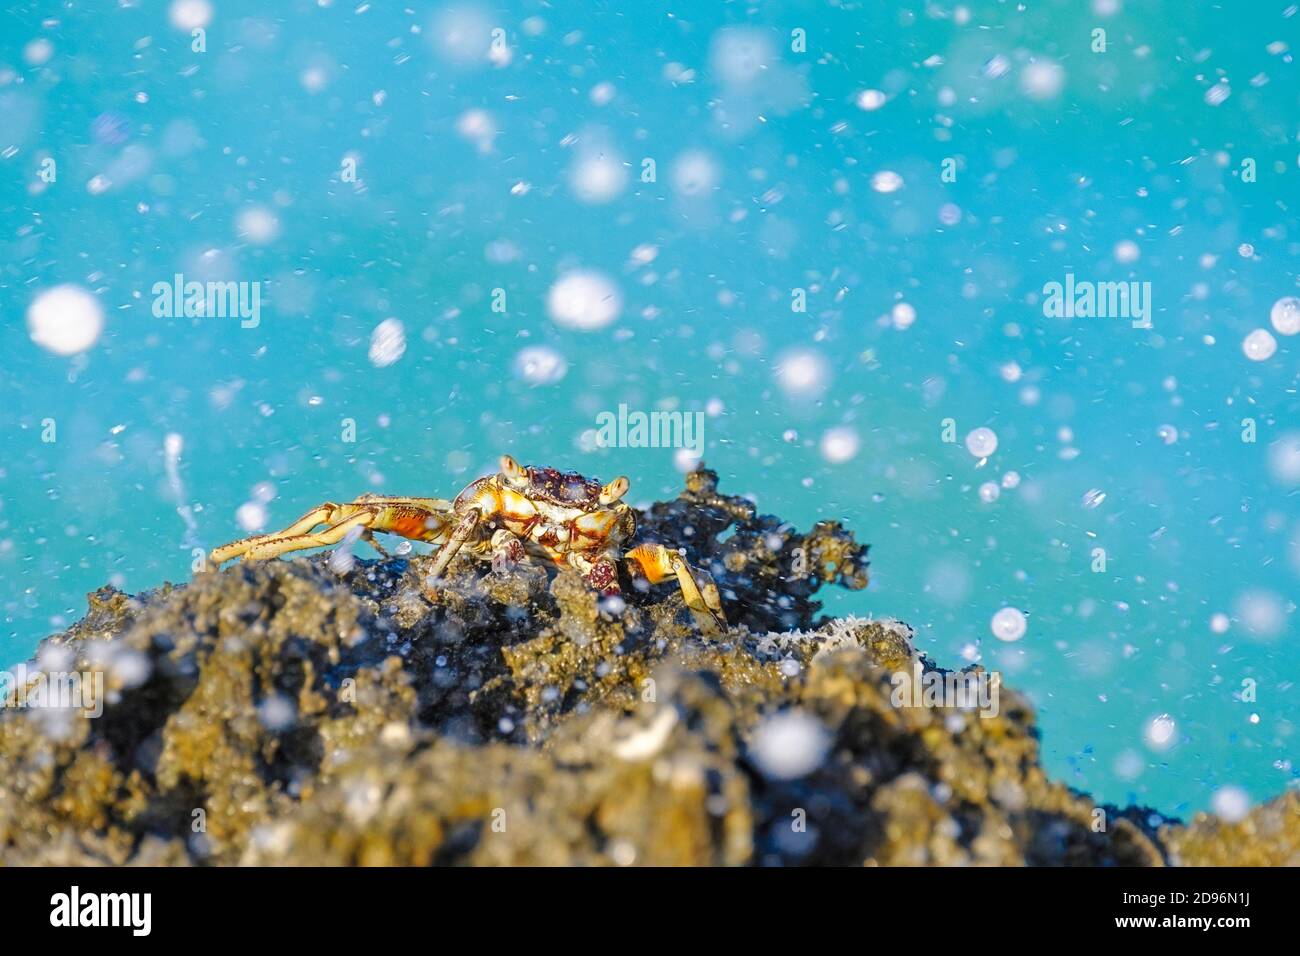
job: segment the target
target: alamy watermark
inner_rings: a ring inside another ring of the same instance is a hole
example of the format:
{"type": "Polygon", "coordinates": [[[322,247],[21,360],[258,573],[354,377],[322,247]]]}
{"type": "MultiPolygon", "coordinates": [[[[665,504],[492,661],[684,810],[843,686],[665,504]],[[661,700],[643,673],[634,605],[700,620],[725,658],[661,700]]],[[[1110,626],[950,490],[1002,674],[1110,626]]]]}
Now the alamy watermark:
{"type": "Polygon", "coordinates": [[[150,935],[152,894],[148,892],[82,892],[79,886],[74,884],[67,893],[55,893],[50,899],[51,910],[49,920],[52,927],[122,927],[131,929],[133,936],[140,937],[150,935]]]}
{"type": "Polygon", "coordinates": [[[629,412],[627,404],[619,404],[617,412],[603,411],[596,416],[597,431],[595,445],[602,448],[678,448],[691,450],[697,457],[702,456],[704,447],[704,412],[660,411],[647,412],[639,411],[629,412]]]}
{"type": "Polygon", "coordinates": [[[102,715],[104,700],[104,671],[66,672],[56,671],[30,670],[24,665],[19,665],[16,672],[0,671],[0,708],[78,711],[85,717],[96,718],[102,715]]]}
{"type": "Polygon", "coordinates": [[[1152,309],[1151,282],[1124,281],[1098,282],[1076,279],[1073,273],[1067,273],[1064,283],[1049,281],[1043,287],[1043,315],[1050,318],[1129,318],[1133,328],[1150,329],[1152,309]]]}
{"type": "Polygon", "coordinates": [[[155,318],[197,317],[240,318],[241,328],[256,328],[260,323],[261,282],[257,281],[186,281],[182,273],[176,273],[171,282],[159,281],[153,285],[151,292],[154,297],[152,311],[155,318]]]}
{"type": "Polygon", "coordinates": [[[1000,696],[1001,676],[999,672],[979,671],[942,672],[935,670],[926,672],[920,660],[915,660],[910,671],[897,671],[891,675],[891,704],[897,708],[952,708],[962,710],[978,710],[981,718],[994,718],[1000,711],[1000,696]]]}

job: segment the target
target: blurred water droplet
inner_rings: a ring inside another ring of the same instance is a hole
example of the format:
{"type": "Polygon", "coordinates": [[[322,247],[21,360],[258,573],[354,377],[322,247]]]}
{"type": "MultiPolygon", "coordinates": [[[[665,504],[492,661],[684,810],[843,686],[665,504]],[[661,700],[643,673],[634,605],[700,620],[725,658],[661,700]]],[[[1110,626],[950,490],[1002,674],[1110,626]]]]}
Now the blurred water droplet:
{"type": "Polygon", "coordinates": [[[1094,509],[1100,506],[1105,500],[1107,496],[1106,492],[1096,489],[1091,489],[1083,495],[1081,502],[1084,509],[1094,509]]]}
{"type": "Polygon", "coordinates": [[[1027,620],[1025,616],[1019,609],[1012,607],[1004,607],[994,614],[990,623],[990,628],[994,637],[1005,642],[1013,642],[1021,640],[1027,632],[1027,620]]]}
{"type": "Polygon", "coordinates": [[[1175,720],[1166,713],[1157,716],[1148,721],[1144,731],[1144,738],[1147,744],[1151,749],[1159,751],[1167,750],[1174,745],[1177,727],[1175,720]]]}
{"type": "Polygon", "coordinates": [[[395,318],[388,318],[381,322],[372,332],[368,354],[370,362],[377,367],[387,367],[397,362],[405,352],[406,342],[404,327],[401,321],[395,318]]]}
{"type": "Polygon", "coordinates": [[[991,456],[996,450],[998,446],[998,437],[992,429],[985,427],[981,427],[973,430],[966,436],[965,443],[968,450],[974,457],[982,459],[991,456]]]}
{"type": "Polygon", "coordinates": [[[1273,335],[1265,329],[1260,328],[1252,331],[1243,339],[1242,350],[1246,357],[1252,361],[1260,362],[1269,360],[1277,351],[1277,342],[1273,335]]]}

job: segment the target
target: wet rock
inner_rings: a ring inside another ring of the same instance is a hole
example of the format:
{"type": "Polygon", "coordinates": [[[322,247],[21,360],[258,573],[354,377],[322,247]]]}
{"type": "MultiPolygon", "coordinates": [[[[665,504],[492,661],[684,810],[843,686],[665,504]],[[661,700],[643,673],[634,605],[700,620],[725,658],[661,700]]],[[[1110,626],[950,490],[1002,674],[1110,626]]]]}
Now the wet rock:
{"type": "Polygon", "coordinates": [[[682,549],[716,578],[733,627],[716,640],[700,637],[675,587],[624,580],[625,601],[600,601],[575,574],[533,567],[499,571],[469,560],[454,561],[433,604],[421,592],[428,556],[330,564],[326,555],[234,567],[131,598],[108,587],[94,593],[83,621],[43,642],[35,658],[103,683],[102,714],[89,718],[73,708],[7,708],[0,715],[0,862],[64,864],[525,864],[814,865],[1294,863],[1300,850],[1294,793],[1231,825],[1205,819],[1152,831],[1144,813],[1106,808],[1044,775],[1029,701],[999,684],[996,709],[969,699],[931,707],[898,696],[899,675],[988,681],[980,668],[946,671],[917,652],[908,626],[889,619],[819,619],[815,593],[825,584],[867,585],[866,547],[835,523],[821,523],[806,534],[717,489],[716,474],[692,472],[682,495],[641,514],[641,537],[682,549]]]}
{"type": "Polygon", "coordinates": [[[1258,807],[1240,821],[1228,822],[1206,814],[1198,814],[1187,827],[1165,826],[1160,829],[1160,837],[1168,847],[1172,863],[1189,866],[1300,866],[1300,793],[1291,791],[1258,807]]]}

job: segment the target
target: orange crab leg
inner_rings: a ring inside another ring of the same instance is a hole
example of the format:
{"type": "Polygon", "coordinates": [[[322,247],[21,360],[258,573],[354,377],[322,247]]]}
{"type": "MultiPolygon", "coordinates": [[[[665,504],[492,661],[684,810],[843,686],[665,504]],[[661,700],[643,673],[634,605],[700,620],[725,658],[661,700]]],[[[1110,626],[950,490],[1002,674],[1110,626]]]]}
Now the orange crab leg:
{"type": "Polygon", "coordinates": [[[396,498],[368,495],[346,504],[326,503],[310,511],[282,531],[245,538],[215,549],[208,558],[211,565],[217,566],[231,559],[242,557],[249,560],[264,560],[289,552],[336,544],[354,527],[362,527],[364,537],[372,542],[375,531],[393,533],[409,539],[434,543],[445,540],[450,524],[449,504],[441,499],[396,498]],[[327,526],[317,533],[312,530],[323,524],[327,526]]]}
{"type": "Polygon", "coordinates": [[[717,634],[728,627],[716,585],[707,572],[691,567],[679,553],[658,544],[643,544],[629,551],[625,557],[637,564],[651,583],[659,583],[675,576],[686,603],[702,632],[708,634],[717,634]]]}

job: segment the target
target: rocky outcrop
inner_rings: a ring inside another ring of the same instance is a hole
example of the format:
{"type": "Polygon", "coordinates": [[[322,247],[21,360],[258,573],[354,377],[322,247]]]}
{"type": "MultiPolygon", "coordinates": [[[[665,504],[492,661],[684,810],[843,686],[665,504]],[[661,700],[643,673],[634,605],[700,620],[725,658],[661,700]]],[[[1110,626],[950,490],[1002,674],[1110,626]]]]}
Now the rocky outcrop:
{"type": "Polygon", "coordinates": [[[233,567],[132,597],[107,587],[93,594],[82,621],[41,643],[32,673],[78,672],[103,685],[102,714],[92,718],[71,707],[9,707],[0,716],[0,861],[10,864],[560,864],[803,865],[1297,863],[1300,819],[1294,793],[1231,825],[1206,820],[1149,830],[1145,813],[1107,808],[1047,777],[1041,766],[1032,708],[1023,697],[1000,685],[996,716],[973,706],[898,706],[897,673],[980,678],[978,668],[950,676],[916,653],[907,626],[888,620],[818,620],[817,590],[826,583],[866,586],[866,549],[833,522],[803,533],[716,489],[716,476],[704,469],[689,475],[683,495],[640,514],[643,537],[679,547],[717,578],[733,627],[720,640],[700,637],[674,588],[625,580],[624,606],[602,605],[575,575],[528,567],[501,574],[468,559],[454,561],[436,607],[420,595],[427,556],[375,561],[310,558],[233,567]]]}

